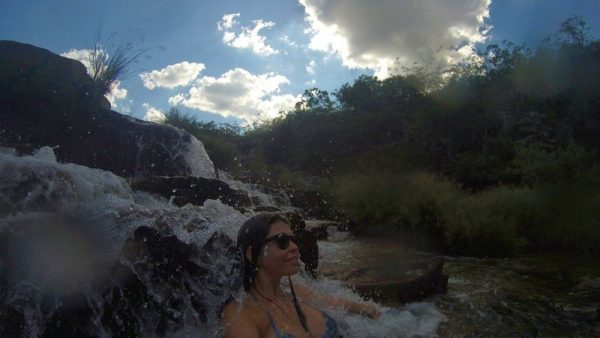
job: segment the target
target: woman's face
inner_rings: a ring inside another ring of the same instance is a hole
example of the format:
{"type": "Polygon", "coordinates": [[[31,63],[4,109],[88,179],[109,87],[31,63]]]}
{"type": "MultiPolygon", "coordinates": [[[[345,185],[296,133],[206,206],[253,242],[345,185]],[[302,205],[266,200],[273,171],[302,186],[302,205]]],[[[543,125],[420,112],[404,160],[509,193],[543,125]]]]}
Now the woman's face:
{"type": "MultiPolygon", "coordinates": [[[[261,263],[261,267],[266,272],[275,276],[285,276],[297,273],[300,265],[299,258],[299,251],[297,246],[294,242],[290,241],[288,249],[282,249],[278,246],[277,241],[273,240],[268,242],[263,246],[259,255],[259,262],[261,263]]],[[[266,238],[270,238],[279,234],[286,234],[292,236],[293,234],[288,224],[279,221],[272,224],[269,232],[266,238]]]]}

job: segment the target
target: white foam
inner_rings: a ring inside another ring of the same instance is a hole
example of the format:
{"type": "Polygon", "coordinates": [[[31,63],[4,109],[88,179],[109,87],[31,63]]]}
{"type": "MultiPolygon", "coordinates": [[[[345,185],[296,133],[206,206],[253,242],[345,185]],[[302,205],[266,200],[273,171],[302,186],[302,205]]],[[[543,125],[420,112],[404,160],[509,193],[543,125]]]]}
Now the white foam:
{"type": "Polygon", "coordinates": [[[134,202],[132,192],[124,179],[106,171],[73,164],[57,164],[51,148],[46,147],[35,156],[26,156],[22,157],[0,154],[0,188],[3,193],[0,198],[0,202],[10,205],[9,211],[36,211],[44,205],[58,209],[66,207],[70,204],[88,202],[94,200],[103,200],[114,205],[120,201],[126,203],[134,202]],[[24,189],[28,189],[25,193],[24,189]]]}
{"type": "MultiPolygon", "coordinates": [[[[239,228],[253,213],[245,214],[216,200],[208,200],[201,206],[187,205],[180,208],[170,205],[166,199],[153,197],[145,193],[131,191],[125,180],[109,172],[72,164],[60,164],[52,160],[51,150],[45,149],[45,155],[36,157],[28,156],[22,157],[0,154],[0,192],[7,191],[21,184],[27,183],[28,193],[26,198],[20,201],[12,200],[5,194],[0,194],[0,203],[16,203],[18,212],[0,218],[0,230],[45,217],[45,214],[37,211],[40,196],[56,207],[73,209],[87,216],[90,221],[82,225],[82,229],[62,228],[62,240],[57,242],[45,242],[50,249],[48,257],[54,262],[63,262],[65,280],[52,269],[45,272],[54,279],[58,286],[69,286],[70,282],[87,275],[79,272],[94,265],[96,261],[92,254],[99,255],[105,262],[114,262],[119,256],[124,243],[139,226],[161,228],[176,235],[181,241],[203,245],[215,231],[221,231],[235,241],[239,228]],[[86,237],[90,244],[86,248],[81,240],[77,246],[68,247],[65,242],[78,240],[77,236],[87,236],[98,232],[100,238],[86,237]],[[111,245],[96,252],[89,251],[98,239],[111,245]]],[[[343,336],[359,337],[434,336],[438,326],[445,318],[432,303],[414,303],[400,308],[384,308],[382,315],[377,321],[349,313],[343,309],[334,310],[330,313],[336,320],[343,336]]],[[[219,330],[216,310],[224,300],[216,297],[204,300],[209,314],[208,325],[200,324],[194,318],[192,305],[187,303],[178,315],[186,318],[186,325],[183,329],[170,332],[174,335],[197,336],[216,335],[219,330]]],[[[292,278],[310,286],[323,293],[346,298],[359,302],[365,302],[357,294],[337,281],[321,277],[315,281],[299,275],[292,278]]],[[[39,298],[27,312],[27,335],[37,335],[44,320],[36,304],[40,304],[39,298]]],[[[169,285],[148,284],[149,292],[158,297],[169,293],[169,285]]],[[[45,291],[38,286],[23,284],[21,292],[28,297],[32,294],[42,296],[45,291]]],[[[221,262],[213,262],[210,273],[223,277],[223,268],[232,264],[225,259],[221,262]]],[[[324,243],[320,248],[321,254],[334,253],[339,243],[324,243]]],[[[201,280],[186,280],[194,288],[205,288],[201,280]]],[[[43,250],[37,256],[43,262],[46,257],[43,250]]],[[[87,294],[91,300],[99,295],[87,294]]],[[[98,300],[97,308],[103,305],[98,300]]]]}
{"type": "Polygon", "coordinates": [[[189,169],[189,176],[212,178],[216,178],[216,173],[214,165],[212,161],[209,157],[201,141],[192,135],[185,131],[176,127],[166,124],[164,125],[167,128],[171,128],[176,131],[180,138],[178,146],[172,147],[175,149],[181,149],[181,153],[189,169]]]}

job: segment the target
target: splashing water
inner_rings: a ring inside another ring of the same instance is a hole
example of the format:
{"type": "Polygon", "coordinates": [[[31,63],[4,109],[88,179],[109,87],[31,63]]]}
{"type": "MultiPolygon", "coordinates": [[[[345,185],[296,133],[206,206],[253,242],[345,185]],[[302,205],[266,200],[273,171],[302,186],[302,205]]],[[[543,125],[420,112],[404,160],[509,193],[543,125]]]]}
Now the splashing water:
{"type": "MultiPolygon", "coordinates": [[[[131,190],[125,180],[108,172],[77,165],[56,163],[50,149],[45,149],[36,156],[19,157],[7,152],[0,155],[0,297],[0,331],[19,336],[57,335],[96,336],[130,335],[155,336],[216,336],[219,332],[218,318],[221,306],[232,296],[240,297],[239,268],[233,244],[240,226],[253,213],[243,214],[219,201],[208,200],[201,206],[188,205],[179,208],[169,204],[167,200],[131,190]]],[[[332,312],[344,336],[369,337],[432,336],[445,317],[431,303],[415,303],[399,308],[385,308],[380,319],[375,321],[340,310],[332,312]]],[[[359,301],[364,300],[339,282],[322,277],[316,280],[299,275],[293,278],[324,293],[333,294],[359,301]]]]}

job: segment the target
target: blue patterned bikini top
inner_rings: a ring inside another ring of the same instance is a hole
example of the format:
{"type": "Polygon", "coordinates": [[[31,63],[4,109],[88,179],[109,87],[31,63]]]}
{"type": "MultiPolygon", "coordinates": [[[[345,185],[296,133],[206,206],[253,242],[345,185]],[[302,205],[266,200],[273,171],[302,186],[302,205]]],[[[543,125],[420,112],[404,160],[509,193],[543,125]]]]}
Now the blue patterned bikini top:
{"type": "MultiPolygon", "coordinates": [[[[326,331],[323,338],[335,338],[340,336],[338,333],[337,324],[332,317],[328,315],[323,311],[321,311],[326,321],[326,331]]],[[[298,336],[285,332],[279,329],[276,324],[271,314],[268,309],[263,306],[259,303],[262,308],[264,309],[268,316],[276,338],[298,338],[298,336]]]]}
{"type": "MultiPolygon", "coordinates": [[[[326,320],[326,331],[323,338],[335,338],[339,336],[336,323],[333,318],[328,315],[322,311],[322,313],[326,320]]],[[[275,338],[298,338],[298,336],[282,331],[277,327],[274,320],[269,312],[267,311],[271,324],[275,334],[275,338]]]]}

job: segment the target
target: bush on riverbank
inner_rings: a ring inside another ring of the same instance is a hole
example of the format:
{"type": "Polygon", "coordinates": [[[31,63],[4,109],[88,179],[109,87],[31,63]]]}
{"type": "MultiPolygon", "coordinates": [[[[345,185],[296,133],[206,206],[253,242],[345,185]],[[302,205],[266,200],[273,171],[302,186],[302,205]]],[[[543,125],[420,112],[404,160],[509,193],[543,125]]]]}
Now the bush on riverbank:
{"type": "Polygon", "coordinates": [[[462,191],[458,185],[429,173],[418,172],[404,173],[383,172],[358,174],[349,174],[337,177],[329,189],[347,216],[359,224],[354,230],[359,233],[395,230],[417,237],[420,247],[457,255],[502,257],[532,251],[556,252],[567,251],[591,254],[598,252],[597,245],[600,241],[600,230],[596,220],[600,219],[600,210],[596,207],[600,201],[600,190],[548,185],[536,188],[501,186],[473,194],[462,191]]]}
{"type": "Polygon", "coordinates": [[[521,251],[527,243],[523,235],[523,230],[536,228],[540,217],[539,206],[536,200],[536,195],[531,189],[523,188],[500,187],[475,194],[463,194],[456,200],[451,209],[445,210],[448,221],[445,228],[445,235],[449,253],[472,256],[511,256],[521,251]]]}
{"type": "Polygon", "coordinates": [[[452,203],[460,194],[460,189],[450,181],[441,180],[432,174],[419,172],[400,174],[385,171],[381,172],[370,172],[365,174],[353,173],[337,177],[330,187],[330,191],[336,203],[357,225],[353,230],[358,233],[376,230],[386,230],[389,226],[408,234],[414,233],[423,235],[428,234],[430,238],[423,244],[427,246],[445,243],[430,243],[433,238],[441,234],[440,230],[445,226],[447,213],[452,203]]]}

